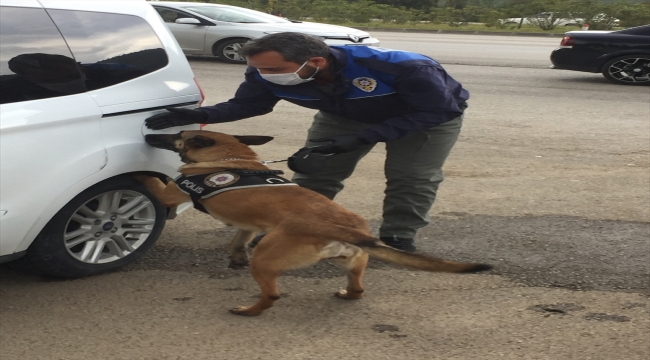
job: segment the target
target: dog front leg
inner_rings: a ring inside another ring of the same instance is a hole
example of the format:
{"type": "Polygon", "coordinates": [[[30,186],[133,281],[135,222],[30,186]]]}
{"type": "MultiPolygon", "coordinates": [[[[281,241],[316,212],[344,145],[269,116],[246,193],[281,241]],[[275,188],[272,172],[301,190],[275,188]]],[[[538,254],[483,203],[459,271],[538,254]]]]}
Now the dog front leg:
{"type": "Polygon", "coordinates": [[[163,183],[159,178],[145,175],[136,175],[136,179],[143,183],[152,194],[166,207],[175,207],[183,203],[191,201],[191,197],[185,193],[181,192],[173,181],[171,181],[167,184],[163,183]]]}
{"type": "Polygon", "coordinates": [[[249,264],[248,256],[246,251],[246,247],[248,243],[252,240],[255,234],[254,232],[247,230],[242,230],[240,228],[231,241],[228,246],[230,257],[230,261],[229,268],[238,268],[246,266],[249,264]]]}

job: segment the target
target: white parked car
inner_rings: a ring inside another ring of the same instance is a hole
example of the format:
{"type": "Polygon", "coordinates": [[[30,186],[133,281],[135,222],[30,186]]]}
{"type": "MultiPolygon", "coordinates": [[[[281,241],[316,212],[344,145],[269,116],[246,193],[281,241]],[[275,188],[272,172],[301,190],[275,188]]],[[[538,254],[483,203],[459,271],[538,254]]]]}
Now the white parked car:
{"type": "MultiPolygon", "coordinates": [[[[12,264],[47,275],[65,277],[80,277],[117,269],[137,259],[157,240],[167,219],[178,210],[164,208],[133,175],[145,173],[163,178],[176,176],[180,163],[176,154],[149,147],[144,140],[144,119],[170,106],[194,108],[201,104],[203,97],[189,65],[178,44],[153,8],[144,1],[92,1],[0,0],[0,262],[14,260],[12,264]]],[[[197,124],[186,129],[199,129],[197,124]]]]}
{"type": "Polygon", "coordinates": [[[521,18],[514,18],[500,19],[500,23],[508,25],[518,25],[521,21],[522,25],[534,25],[545,24],[559,26],[578,26],[582,24],[574,19],[554,17],[554,13],[550,12],[544,12],[533,15],[529,17],[521,18]]]}
{"type": "Polygon", "coordinates": [[[379,46],[379,41],[367,32],[347,27],[309,22],[303,22],[291,21],[280,17],[249,9],[233,6],[203,3],[150,1],[150,3],[158,12],[178,41],[184,52],[189,55],[208,55],[215,56],[225,62],[232,63],[245,63],[246,61],[238,55],[238,50],[246,41],[264,36],[268,34],[280,32],[299,32],[320,37],[329,45],[360,45],[379,46]]]}

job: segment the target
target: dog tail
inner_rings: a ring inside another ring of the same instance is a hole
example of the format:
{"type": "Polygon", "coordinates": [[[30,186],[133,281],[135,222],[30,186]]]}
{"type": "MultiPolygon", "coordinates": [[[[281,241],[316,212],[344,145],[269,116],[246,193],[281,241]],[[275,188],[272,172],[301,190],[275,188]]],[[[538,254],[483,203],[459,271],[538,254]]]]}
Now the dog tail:
{"type": "Polygon", "coordinates": [[[475,273],[485,271],[492,269],[492,265],[471,263],[464,263],[441,259],[427,255],[407,252],[396,249],[385,245],[379,239],[370,238],[357,242],[350,242],[361,248],[372,257],[382,260],[395,265],[416,270],[435,272],[464,273],[475,273]]]}

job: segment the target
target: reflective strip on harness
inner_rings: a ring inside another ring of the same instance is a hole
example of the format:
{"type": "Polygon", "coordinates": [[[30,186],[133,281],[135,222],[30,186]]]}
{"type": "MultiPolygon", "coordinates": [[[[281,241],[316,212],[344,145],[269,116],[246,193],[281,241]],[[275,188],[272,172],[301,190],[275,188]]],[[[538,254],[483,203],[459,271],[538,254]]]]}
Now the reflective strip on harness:
{"type": "Polygon", "coordinates": [[[190,176],[181,175],[174,180],[181,191],[191,196],[193,200],[205,199],[226,191],[249,188],[272,186],[297,186],[297,184],[276,175],[284,172],[277,170],[223,170],[213,173],[208,174],[188,175],[190,176]]]}

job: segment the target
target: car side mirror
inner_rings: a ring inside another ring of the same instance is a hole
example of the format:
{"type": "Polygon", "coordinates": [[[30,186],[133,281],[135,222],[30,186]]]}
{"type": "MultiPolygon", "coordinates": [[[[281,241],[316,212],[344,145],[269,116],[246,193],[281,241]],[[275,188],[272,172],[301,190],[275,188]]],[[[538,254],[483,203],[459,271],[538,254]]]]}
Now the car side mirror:
{"type": "Polygon", "coordinates": [[[202,22],[197,19],[193,18],[181,18],[175,20],[175,23],[180,24],[185,24],[200,25],[201,23],[202,22]]]}

